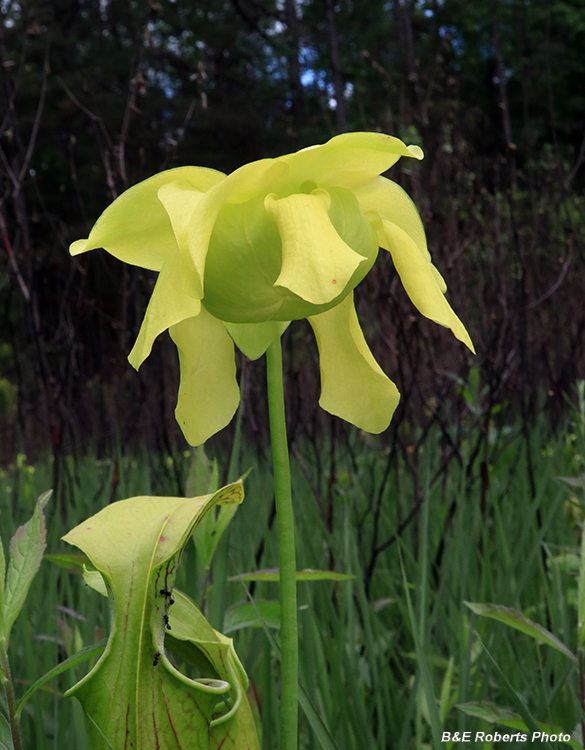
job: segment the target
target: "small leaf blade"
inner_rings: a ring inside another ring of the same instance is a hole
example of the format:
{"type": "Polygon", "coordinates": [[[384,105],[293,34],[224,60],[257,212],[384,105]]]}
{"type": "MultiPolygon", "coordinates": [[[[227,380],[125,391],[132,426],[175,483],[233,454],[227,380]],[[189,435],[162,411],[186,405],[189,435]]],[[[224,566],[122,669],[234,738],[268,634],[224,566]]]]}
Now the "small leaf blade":
{"type": "MultiPolygon", "coordinates": [[[[323,581],[327,580],[338,581],[344,581],[356,579],[354,575],[329,571],[310,569],[306,569],[296,572],[296,581],[323,581]]],[[[258,581],[279,582],[279,573],[277,568],[272,569],[266,569],[232,576],[228,580],[232,582],[240,581],[258,581]]]]}
{"type": "Polygon", "coordinates": [[[82,574],[84,566],[88,564],[89,560],[85,554],[70,553],[68,554],[45,554],[44,559],[55,564],[59,567],[72,572],[82,574]]]}
{"type": "Polygon", "coordinates": [[[439,713],[441,722],[444,723],[446,717],[450,707],[450,700],[451,688],[454,666],[454,658],[452,655],[449,660],[441,688],[439,713]]]}
{"type": "Polygon", "coordinates": [[[52,490],[48,490],[38,498],[32,518],[25,524],[18,528],[11,540],[9,548],[9,561],[6,573],[6,581],[4,595],[4,636],[8,644],[11,629],[23,606],[31,584],[41,564],[46,544],[46,525],[43,510],[52,494],[52,490]]]}
{"type": "Polygon", "coordinates": [[[280,605],[278,601],[265,601],[252,604],[245,602],[228,609],[225,616],[223,629],[226,634],[247,628],[254,628],[269,627],[275,629],[280,629],[280,605]]]}
{"type": "Polygon", "coordinates": [[[84,648],[63,661],[33,683],[21,698],[18,703],[16,709],[16,714],[17,720],[20,715],[25,704],[36,691],[56,676],[90,659],[101,655],[105,649],[106,639],[104,638],[100,642],[84,648]]]}
{"type": "Polygon", "coordinates": [[[552,647],[570,659],[572,662],[577,663],[577,659],[573,652],[552,633],[542,626],[534,622],[517,610],[499,605],[487,603],[480,603],[464,602],[466,606],[472,610],[475,614],[493,619],[503,623],[528,635],[552,647]]]}
{"type": "Polygon", "coordinates": [[[0,750],[13,750],[13,744],[11,731],[10,726],[8,720],[4,715],[0,714],[0,750]]]}

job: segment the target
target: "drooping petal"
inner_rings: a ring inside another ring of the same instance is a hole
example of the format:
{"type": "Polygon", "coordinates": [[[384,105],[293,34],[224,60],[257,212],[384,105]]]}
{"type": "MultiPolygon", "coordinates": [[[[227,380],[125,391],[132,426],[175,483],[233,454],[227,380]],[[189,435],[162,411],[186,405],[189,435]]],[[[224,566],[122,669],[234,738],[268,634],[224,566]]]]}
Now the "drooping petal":
{"type": "Polygon", "coordinates": [[[157,196],[159,188],[166,183],[178,180],[191,184],[195,190],[206,191],[225,177],[223,173],[210,169],[195,167],[181,167],[162,172],[130,188],[120,195],[101,215],[92,229],[88,239],[75,241],[70,248],[70,253],[74,255],[93,249],[102,247],[119,259],[125,262],[158,271],[161,269],[169,253],[176,249],[176,241],[168,215],[157,196]]]}
{"type": "Polygon", "coordinates": [[[245,324],[231,323],[225,323],[225,327],[240,350],[251,360],[256,360],[264,354],[270,345],[280,338],[288,326],[290,322],[273,320],[260,323],[245,324]]]}
{"type": "Polygon", "coordinates": [[[341,304],[320,315],[308,318],[316,337],[320,355],[321,389],[320,404],[322,408],[368,432],[379,433],[387,428],[400,399],[398,391],[376,362],[365,340],[358,321],[352,293],[341,304]]]}
{"type": "Polygon", "coordinates": [[[198,316],[186,319],[170,328],[170,334],[179,351],[180,373],[180,383],[175,416],[188,442],[194,446],[199,445],[228,424],[236,411],[239,401],[239,389],[237,385],[233,343],[223,324],[203,308],[198,316]]]}
{"type": "Polygon", "coordinates": [[[290,185],[300,184],[305,180],[313,180],[322,187],[335,186],[345,187],[351,189],[389,169],[402,156],[412,157],[418,159],[423,159],[423,151],[417,146],[406,146],[401,140],[381,133],[365,132],[339,134],[322,145],[307,148],[279,159],[289,164],[291,170],[289,180],[290,185]]]}
{"type": "Polygon", "coordinates": [[[145,314],[137,339],[128,357],[130,364],[137,370],[150,353],[154,342],[158,335],[169,328],[185,319],[198,316],[201,309],[201,302],[183,291],[181,284],[181,262],[179,250],[175,249],[168,257],[160,272],[145,314]]]}
{"type": "Polygon", "coordinates": [[[429,260],[420,250],[410,235],[398,225],[386,220],[381,220],[385,237],[385,246],[389,249],[396,269],[407,293],[413,303],[422,314],[439,324],[451,329],[454,335],[475,353],[474,348],[468,333],[459,319],[450,306],[442,291],[439,283],[432,271],[432,265],[429,260]]]}
{"type": "MultiPolygon", "coordinates": [[[[414,202],[402,188],[394,182],[383,177],[377,177],[372,180],[354,189],[354,193],[362,210],[365,215],[372,214],[377,215],[397,225],[409,235],[426,258],[430,260],[425,233],[422,221],[414,202]]],[[[379,221],[374,223],[378,230],[378,240],[381,246],[386,248],[386,236],[379,221]]]]}
{"type": "Polygon", "coordinates": [[[331,223],[328,212],[331,200],[326,191],[317,189],[310,194],[296,194],[280,199],[271,194],[266,197],[265,204],[266,210],[276,220],[282,242],[282,269],[274,285],[284,287],[313,304],[324,304],[330,302],[342,292],[356,269],[365,258],[354,251],[341,238],[331,223]]]}

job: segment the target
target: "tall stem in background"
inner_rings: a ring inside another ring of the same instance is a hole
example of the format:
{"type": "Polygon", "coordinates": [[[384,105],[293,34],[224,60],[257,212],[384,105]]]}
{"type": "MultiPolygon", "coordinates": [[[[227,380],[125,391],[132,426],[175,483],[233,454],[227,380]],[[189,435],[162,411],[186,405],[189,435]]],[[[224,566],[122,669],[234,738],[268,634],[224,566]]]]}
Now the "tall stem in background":
{"type": "Polygon", "coordinates": [[[298,639],[295,542],[290,470],[285,417],[281,343],[279,339],[267,349],[267,375],[269,410],[274,471],[278,537],[279,569],[281,659],[280,750],[297,750],[298,714],[298,639]]]}

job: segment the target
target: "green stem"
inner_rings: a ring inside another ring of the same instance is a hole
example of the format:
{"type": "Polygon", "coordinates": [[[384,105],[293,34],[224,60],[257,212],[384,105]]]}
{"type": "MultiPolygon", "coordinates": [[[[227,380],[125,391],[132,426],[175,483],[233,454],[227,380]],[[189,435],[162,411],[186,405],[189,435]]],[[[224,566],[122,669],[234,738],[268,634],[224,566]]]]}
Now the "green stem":
{"type": "Polygon", "coordinates": [[[271,436],[274,470],[279,556],[281,668],[280,727],[280,750],[297,750],[298,718],[298,639],[295,543],[290,471],[285,416],[281,344],[279,339],[267,349],[267,380],[271,436]]]}
{"type": "Polygon", "coordinates": [[[6,647],[6,643],[3,638],[0,644],[0,667],[4,673],[2,680],[6,693],[9,717],[10,725],[14,748],[14,750],[22,750],[19,731],[18,720],[16,714],[16,703],[13,685],[11,676],[8,656],[6,647]]]}

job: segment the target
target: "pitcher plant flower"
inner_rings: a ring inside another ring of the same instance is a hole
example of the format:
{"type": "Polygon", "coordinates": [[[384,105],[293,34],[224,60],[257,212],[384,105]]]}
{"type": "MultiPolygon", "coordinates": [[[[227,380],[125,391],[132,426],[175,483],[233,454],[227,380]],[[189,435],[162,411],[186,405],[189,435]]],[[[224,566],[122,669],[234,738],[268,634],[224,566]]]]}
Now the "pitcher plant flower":
{"type": "Polygon", "coordinates": [[[251,359],[259,358],[292,321],[307,318],[314,331],[319,350],[321,381],[321,407],[372,434],[385,430],[399,401],[399,392],[374,359],[361,330],[353,301],[353,290],[372,268],[380,246],[389,252],[408,296],[423,315],[446,327],[473,351],[469,335],[445,298],[445,282],[430,261],[423,226],[415,205],[401,187],[381,175],[402,156],[423,159],[422,149],[381,133],[359,132],[339,135],[322,144],[277,158],[269,158],[249,163],[229,175],[212,169],[189,166],[166,170],[128,189],[103,212],[87,237],[70,245],[73,255],[101,247],[122,261],[160,272],[129,361],[137,370],[150,353],[155,339],[167,328],[178,349],[181,375],[176,416],[188,442],[197,446],[229,423],[239,403],[233,342],[251,359]]]}

